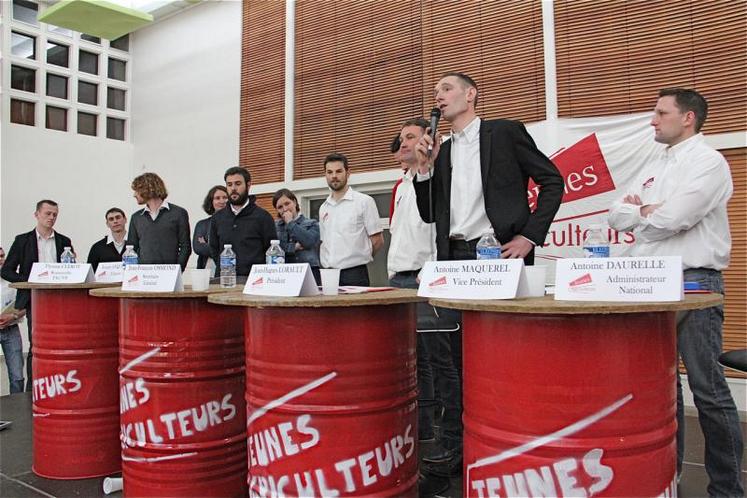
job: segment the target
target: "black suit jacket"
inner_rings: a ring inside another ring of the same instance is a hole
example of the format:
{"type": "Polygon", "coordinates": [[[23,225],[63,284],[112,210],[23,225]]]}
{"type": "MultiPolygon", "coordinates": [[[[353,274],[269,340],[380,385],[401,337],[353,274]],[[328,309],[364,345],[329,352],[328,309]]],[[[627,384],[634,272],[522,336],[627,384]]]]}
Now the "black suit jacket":
{"type": "MultiPolygon", "coordinates": [[[[38,262],[39,258],[36,235],[36,229],[29,232],[17,235],[7,254],[6,260],[0,271],[2,278],[9,282],[23,282],[28,281],[33,263],[38,262]]],[[[72,247],[71,239],[59,233],[55,232],[56,260],[59,263],[61,254],[66,246],[72,247]]],[[[30,290],[19,290],[17,290],[15,309],[30,309],[30,290]]]]}
{"type": "Polygon", "coordinates": [[[91,264],[94,272],[95,272],[99,263],[106,262],[116,262],[122,260],[122,255],[127,247],[124,244],[121,252],[116,249],[113,242],[107,244],[107,235],[105,237],[93,244],[88,255],[87,262],[91,264]]]}
{"type": "MultiPolygon", "coordinates": [[[[543,244],[551,223],[561,203],[564,186],[563,179],[556,167],[537,147],[521,122],[507,120],[482,120],[479,133],[481,173],[486,212],[497,238],[501,244],[508,243],[515,235],[521,235],[538,245],[543,244]],[[530,213],[528,202],[528,181],[530,177],[541,187],[535,212],[530,213]]],[[[460,199],[451,199],[451,139],[442,144],[434,164],[433,179],[414,183],[419,211],[425,223],[435,221],[437,234],[437,255],[439,260],[449,260],[450,205],[460,199]]],[[[534,254],[534,250],[524,259],[527,264],[533,264],[534,254]]]]}

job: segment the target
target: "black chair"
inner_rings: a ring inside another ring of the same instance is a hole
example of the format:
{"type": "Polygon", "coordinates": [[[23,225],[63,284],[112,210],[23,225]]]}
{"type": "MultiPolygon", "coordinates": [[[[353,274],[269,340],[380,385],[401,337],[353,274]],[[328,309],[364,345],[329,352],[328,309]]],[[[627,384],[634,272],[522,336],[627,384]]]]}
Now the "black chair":
{"type": "Polygon", "coordinates": [[[743,373],[747,372],[747,349],[742,349],[738,350],[735,350],[722,353],[719,357],[718,361],[723,367],[732,369],[743,373]]]}

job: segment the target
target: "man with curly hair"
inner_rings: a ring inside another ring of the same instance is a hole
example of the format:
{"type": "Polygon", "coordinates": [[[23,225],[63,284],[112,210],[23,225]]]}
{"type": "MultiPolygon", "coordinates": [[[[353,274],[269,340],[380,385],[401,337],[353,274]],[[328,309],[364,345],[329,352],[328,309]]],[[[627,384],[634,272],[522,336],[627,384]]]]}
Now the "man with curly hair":
{"type": "Polygon", "coordinates": [[[189,219],[187,211],[181,207],[166,201],[168,194],[163,180],[156,173],[144,173],[134,179],[131,185],[134,197],[139,205],[145,206],[131,215],[127,244],[133,246],[139,257],[139,264],[179,264],[184,271],[191,252],[189,219]]]}

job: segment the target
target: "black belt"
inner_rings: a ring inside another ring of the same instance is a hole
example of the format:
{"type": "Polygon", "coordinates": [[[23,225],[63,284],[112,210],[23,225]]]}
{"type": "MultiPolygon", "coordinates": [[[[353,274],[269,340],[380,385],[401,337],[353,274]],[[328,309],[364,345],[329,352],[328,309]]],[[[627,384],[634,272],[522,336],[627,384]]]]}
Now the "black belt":
{"type": "Polygon", "coordinates": [[[421,270],[419,269],[417,270],[413,270],[401,271],[395,272],[396,275],[409,276],[417,276],[421,270]]]}

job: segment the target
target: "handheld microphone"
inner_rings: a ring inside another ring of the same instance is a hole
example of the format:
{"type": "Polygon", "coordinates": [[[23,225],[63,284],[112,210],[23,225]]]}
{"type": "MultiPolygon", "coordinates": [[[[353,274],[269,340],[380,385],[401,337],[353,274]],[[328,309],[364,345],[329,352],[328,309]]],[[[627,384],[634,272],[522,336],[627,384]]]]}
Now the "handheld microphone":
{"type": "MultiPolygon", "coordinates": [[[[431,138],[435,141],[436,137],[437,129],[441,113],[440,109],[437,107],[433,107],[430,113],[430,134],[431,138]]],[[[428,148],[428,156],[430,157],[433,147],[431,143],[428,148]]]]}

